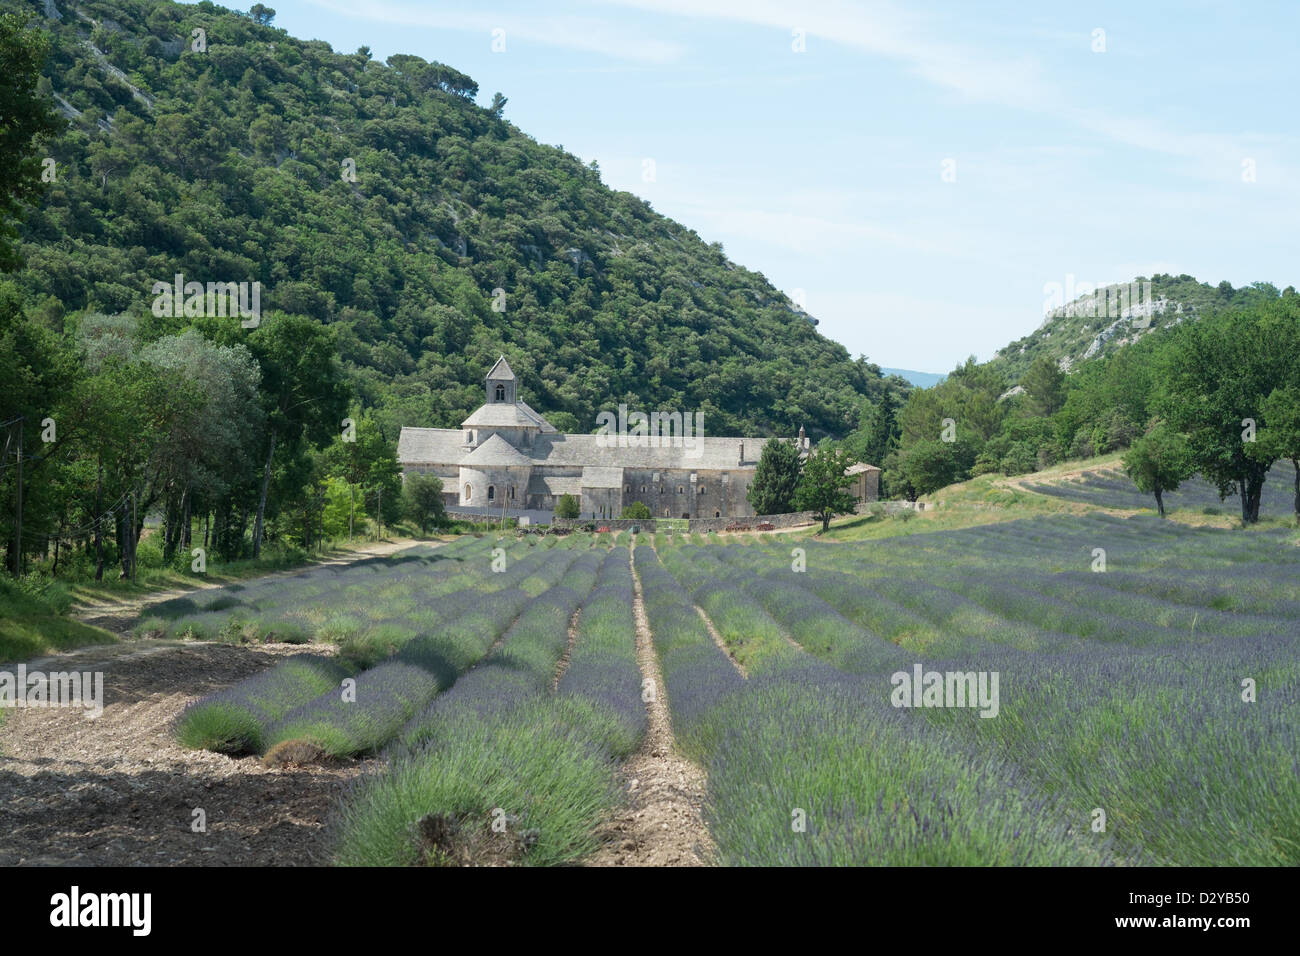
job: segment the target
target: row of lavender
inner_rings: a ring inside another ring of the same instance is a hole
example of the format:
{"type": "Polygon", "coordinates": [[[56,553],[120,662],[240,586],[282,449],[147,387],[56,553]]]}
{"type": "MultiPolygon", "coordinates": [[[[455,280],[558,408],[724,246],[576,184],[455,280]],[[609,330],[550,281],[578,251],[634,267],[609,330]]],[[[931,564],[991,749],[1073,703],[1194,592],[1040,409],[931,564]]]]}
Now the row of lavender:
{"type": "MultiPolygon", "coordinates": [[[[458,549],[458,558],[435,565],[443,574],[435,576],[423,560],[415,562],[387,559],[387,572],[399,582],[402,592],[420,600],[423,569],[435,594],[452,584],[462,590],[436,599],[395,652],[401,657],[388,660],[373,672],[355,676],[365,665],[347,654],[336,661],[303,654],[188,706],[178,719],[174,730],[182,745],[233,754],[264,753],[271,744],[294,738],[295,731],[328,754],[361,753],[383,743],[382,734],[403,711],[413,711],[485,652],[488,645],[527,600],[554,582],[556,565],[572,560],[572,550],[517,545],[509,552],[501,552],[496,574],[483,542],[458,549]],[[315,675],[327,672],[333,680],[324,684],[315,675]]],[[[349,580],[321,591],[321,575],[304,575],[278,581],[280,606],[356,601],[365,596],[349,580]]],[[[385,566],[370,563],[358,572],[387,588],[385,566]]]]}
{"type": "Polygon", "coordinates": [[[888,696],[866,672],[894,665],[902,653],[822,604],[786,590],[772,591],[765,605],[741,587],[742,574],[732,573],[706,549],[687,547],[664,551],[662,564],[650,549],[638,548],[637,557],[649,622],[659,654],[677,740],[708,772],[707,820],[723,865],[1101,864],[1116,861],[1108,839],[1086,833],[1086,815],[1052,802],[1022,785],[1012,764],[984,754],[958,734],[936,727],[914,713],[889,707],[888,696]],[[788,641],[792,629],[833,660],[855,663],[864,673],[848,674],[788,641]],[[694,608],[705,608],[731,654],[749,673],[743,680],[694,608]]]}
{"type": "Polygon", "coordinates": [[[334,821],[338,862],[349,866],[460,862],[465,858],[502,858],[538,865],[571,862],[596,848],[595,829],[620,798],[614,775],[616,762],[635,750],[644,734],[646,718],[637,663],[628,550],[618,547],[582,555],[556,587],[528,605],[498,649],[408,723],[387,753],[385,767],[360,779],[343,798],[334,821]],[[571,647],[565,637],[577,612],[571,647]]]}
{"type": "Polygon", "coordinates": [[[836,666],[825,686],[842,687],[849,674],[857,680],[864,713],[891,694],[894,675],[920,664],[930,672],[999,674],[999,707],[987,720],[960,706],[916,709],[924,736],[938,734],[1006,767],[1024,792],[1053,803],[1068,823],[1111,835],[1118,853],[1157,864],[1298,864],[1300,853],[1293,836],[1300,828],[1300,640],[1295,549],[1279,536],[1192,529],[1153,522],[1055,518],[867,545],[824,545],[802,542],[805,563],[795,572],[786,546],[679,547],[664,558],[683,574],[722,579],[768,613],[806,652],[836,666]],[[1071,567],[1080,547],[1099,541],[1126,558],[1130,571],[1102,573],[1044,569],[1071,567]],[[1213,588],[1180,579],[1186,573],[1219,581],[1213,588]],[[1237,580],[1258,585],[1237,593],[1237,580]]]}
{"type": "Polygon", "coordinates": [[[538,619],[547,624],[559,607],[577,599],[571,590],[557,586],[577,557],[576,551],[559,551],[537,555],[516,564],[511,585],[488,593],[470,591],[471,606],[435,632],[410,640],[392,658],[361,674],[342,694],[336,688],[289,712],[267,731],[267,747],[306,743],[332,757],[353,756],[373,752],[388,743],[409,720],[487,654],[499,636],[507,642],[518,630],[536,628],[538,619]]]}
{"type": "Polygon", "coordinates": [[[465,537],[440,547],[416,546],[392,556],[362,559],[345,565],[321,566],[288,576],[269,576],[246,585],[236,583],[155,604],[146,608],[135,629],[142,633],[162,633],[166,636],[209,639],[225,636],[243,639],[297,643],[319,640],[339,642],[387,631],[396,642],[436,623],[439,596],[454,590],[467,574],[485,563],[494,543],[488,538],[465,537]]]}

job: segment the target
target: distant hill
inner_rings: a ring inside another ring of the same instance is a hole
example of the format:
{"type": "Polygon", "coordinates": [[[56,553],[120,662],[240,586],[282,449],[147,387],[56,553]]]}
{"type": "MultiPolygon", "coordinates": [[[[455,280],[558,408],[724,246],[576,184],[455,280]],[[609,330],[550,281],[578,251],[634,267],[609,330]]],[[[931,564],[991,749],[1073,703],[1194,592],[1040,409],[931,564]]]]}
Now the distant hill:
{"type": "Polygon", "coordinates": [[[1048,355],[1068,370],[1084,360],[1110,353],[1144,336],[1213,311],[1243,307],[1278,296],[1277,287],[1263,282],[1235,289],[1226,281],[1213,286],[1186,275],[1157,274],[1149,278],[1139,276],[1131,284],[1106,286],[1090,294],[1074,296],[1049,312],[1038,329],[1000,350],[988,364],[1014,383],[1039,355],[1048,355]]]}
{"type": "Polygon", "coordinates": [[[880,372],[886,376],[898,376],[914,386],[920,388],[927,388],[940,383],[946,379],[947,373],[933,373],[882,367],[880,372]]]}
{"type": "Polygon", "coordinates": [[[862,397],[877,398],[884,384],[878,368],[819,334],[812,321],[764,277],[729,260],[722,250],[632,195],[603,186],[598,169],[559,148],[540,144],[506,121],[505,97],[479,107],[477,83],[452,67],[401,54],[376,63],[366,47],[345,54],[208,2],[186,5],[157,0],[24,0],[18,4],[54,38],[42,86],[67,121],[67,131],[48,147],[58,173],[42,204],[27,217],[23,235],[27,267],[16,279],[52,326],[74,311],[135,312],[156,335],[184,326],[186,319],[154,319],[149,313],[153,284],[183,273],[187,282],[261,282],[262,308],[306,315],[332,328],[355,391],[383,425],[455,426],[482,402],[482,376],[503,351],[521,380],[521,396],[563,429],[591,430],[598,412],[622,402],[649,410],[702,411],[713,434],[793,434],[802,423],[813,437],[847,434],[857,423],[862,397]]]}

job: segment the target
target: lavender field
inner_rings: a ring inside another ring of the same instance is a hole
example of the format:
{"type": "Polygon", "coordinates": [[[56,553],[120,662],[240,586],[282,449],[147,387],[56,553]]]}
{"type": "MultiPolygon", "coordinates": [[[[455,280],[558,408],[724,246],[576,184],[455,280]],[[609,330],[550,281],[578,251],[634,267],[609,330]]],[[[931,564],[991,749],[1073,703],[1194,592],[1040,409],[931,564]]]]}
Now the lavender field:
{"type": "MultiPolygon", "coordinates": [[[[1155,509],[1154,496],[1140,491],[1121,469],[1100,469],[1078,477],[1050,482],[1029,482],[1024,487],[1038,493],[1099,508],[1122,509],[1155,509]]],[[[1235,493],[1221,499],[1216,488],[1204,479],[1195,477],[1181,484],[1177,491],[1163,493],[1166,510],[1181,509],[1198,512],[1222,512],[1229,515],[1240,514],[1240,498],[1235,493]]],[[[1289,461],[1283,461],[1271,468],[1263,487],[1260,514],[1267,517],[1286,517],[1295,513],[1295,470],[1289,461]]]]}
{"type": "Polygon", "coordinates": [[[714,862],[726,865],[1300,865],[1300,553],[1291,530],[1229,531],[1094,514],[1041,518],[851,544],[779,535],[706,539],[588,536],[467,539],[447,547],[205,596],[202,602],[153,609],[173,633],[292,633],[348,651],[323,658],[295,658],[192,706],[177,724],[186,745],[250,754],[308,745],[329,758],[379,757],[342,798],[331,823],[337,863],[357,866],[499,862],[541,865],[580,862],[598,849],[600,826],[630,798],[624,765],[645,740],[648,698],[665,695],[676,748],[708,776],[703,810],[714,862]],[[650,641],[661,686],[654,686],[637,654],[638,634],[650,641]]]}

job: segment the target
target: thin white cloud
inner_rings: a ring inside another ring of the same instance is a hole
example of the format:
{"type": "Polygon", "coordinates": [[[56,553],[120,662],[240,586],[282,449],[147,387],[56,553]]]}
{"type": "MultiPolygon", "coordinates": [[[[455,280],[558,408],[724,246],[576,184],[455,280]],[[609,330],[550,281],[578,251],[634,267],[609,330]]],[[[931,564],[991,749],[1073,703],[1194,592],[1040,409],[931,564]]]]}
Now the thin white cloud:
{"type": "Polygon", "coordinates": [[[848,3],[841,0],[805,0],[796,7],[780,0],[604,0],[608,4],[681,17],[737,21],[781,30],[792,38],[796,29],[810,37],[854,48],[867,53],[905,62],[920,76],[967,99],[1023,107],[1044,103],[1050,92],[1035,57],[997,58],[930,37],[932,23],[887,4],[848,3]]]}
{"type": "MultiPolygon", "coordinates": [[[[1098,108],[1074,106],[1045,76],[1036,56],[1009,57],[983,49],[932,38],[939,26],[934,20],[885,2],[865,4],[833,0],[805,0],[795,9],[782,0],[601,0],[610,5],[685,17],[726,20],[790,31],[798,29],[812,37],[904,63],[921,78],[966,100],[1059,116],[1080,129],[1138,149],[1195,160],[1198,176],[1216,180],[1257,154],[1242,137],[1205,133],[1182,133],[1152,119],[1118,115],[1098,108]]],[[[1273,160],[1271,182],[1289,190],[1300,188],[1300,174],[1273,160]]]]}
{"type": "Polygon", "coordinates": [[[598,17],[559,15],[538,16],[508,12],[465,12],[377,0],[360,6],[340,0],[308,0],[312,5],[340,15],[401,26],[480,33],[485,49],[492,43],[492,31],[499,28],[505,31],[506,53],[510,52],[513,44],[534,44],[600,54],[619,59],[658,64],[672,63],[685,53],[683,45],[647,35],[629,26],[598,17]]]}

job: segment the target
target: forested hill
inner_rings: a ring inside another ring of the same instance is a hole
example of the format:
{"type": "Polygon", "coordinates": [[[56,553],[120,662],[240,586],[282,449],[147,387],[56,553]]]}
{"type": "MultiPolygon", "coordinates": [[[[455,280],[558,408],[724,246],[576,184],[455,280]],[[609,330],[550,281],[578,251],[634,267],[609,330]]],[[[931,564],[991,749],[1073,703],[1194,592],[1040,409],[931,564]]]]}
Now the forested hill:
{"type": "Polygon", "coordinates": [[[1043,322],[1034,332],[1002,348],[988,364],[1012,384],[1040,357],[1051,358],[1067,370],[1077,368],[1082,361],[1111,354],[1145,336],[1215,312],[1248,308],[1277,299],[1281,293],[1272,283],[1260,282],[1234,289],[1227,280],[1216,285],[1200,282],[1190,275],[1157,274],[1150,277],[1138,277],[1126,285],[1106,285],[1086,292],[1063,284],[1055,290],[1056,307],[1047,310],[1043,322]]]}
{"type": "Polygon", "coordinates": [[[56,179],[22,228],[27,266],[18,281],[54,325],[80,311],[137,313],[159,334],[179,329],[186,321],[151,317],[152,285],[182,273],[187,281],[262,282],[262,309],[309,315],[336,330],[339,353],[357,394],[383,424],[456,425],[482,401],[481,378],[501,351],[521,377],[523,397],[562,428],[591,430],[598,411],[624,401],[640,407],[705,411],[705,429],[718,434],[844,434],[857,424],[862,397],[876,397],[883,386],[878,369],[828,339],[761,275],[730,262],[721,250],[632,195],[602,186],[598,172],[560,148],[540,145],[503,119],[501,108],[476,106],[477,84],[452,68],[405,55],[377,63],[365,48],[348,55],[207,2],[192,6],[148,0],[27,0],[24,4],[54,37],[45,79],[69,126],[50,148],[56,179]]]}

